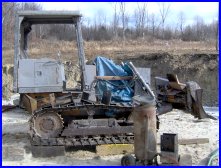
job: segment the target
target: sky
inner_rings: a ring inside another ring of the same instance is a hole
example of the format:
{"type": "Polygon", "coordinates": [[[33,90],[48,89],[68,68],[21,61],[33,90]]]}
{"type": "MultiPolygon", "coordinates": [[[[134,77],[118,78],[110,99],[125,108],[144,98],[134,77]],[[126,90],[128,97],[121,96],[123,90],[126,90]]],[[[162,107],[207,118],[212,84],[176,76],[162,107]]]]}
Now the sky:
{"type": "MultiPolygon", "coordinates": [[[[171,2],[165,4],[169,4],[170,8],[167,20],[166,21],[167,25],[172,26],[178,23],[178,16],[180,12],[183,12],[185,17],[185,25],[191,24],[194,22],[194,18],[196,18],[196,16],[201,16],[199,17],[203,18],[205,23],[211,23],[214,19],[217,20],[218,18],[218,2],[171,2]]],[[[43,2],[39,3],[41,4],[44,10],[78,10],[82,13],[85,20],[89,20],[89,22],[93,22],[94,18],[99,16],[101,17],[106,16],[107,21],[111,21],[113,17],[114,9],[113,7],[113,3],[109,2],[43,2]]],[[[155,2],[148,2],[147,5],[148,13],[150,14],[154,14],[159,17],[159,3],[155,2]]],[[[129,15],[133,16],[135,8],[137,8],[137,2],[127,2],[126,5],[126,13],[129,15]]],[[[132,16],[130,22],[132,22],[133,18],[132,16]]],[[[141,3],[142,5],[142,2],[138,2],[141,3]]]]}

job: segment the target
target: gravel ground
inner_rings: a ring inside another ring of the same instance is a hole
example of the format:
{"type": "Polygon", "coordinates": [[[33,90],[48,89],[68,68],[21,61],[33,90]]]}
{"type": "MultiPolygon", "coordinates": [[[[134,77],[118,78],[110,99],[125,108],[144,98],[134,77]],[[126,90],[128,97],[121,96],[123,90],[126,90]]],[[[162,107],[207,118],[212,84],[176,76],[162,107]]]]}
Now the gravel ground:
{"type": "MultiPolygon", "coordinates": [[[[2,113],[3,131],[3,165],[120,165],[120,160],[123,155],[101,156],[95,153],[95,148],[91,148],[89,149],[85,148],[75,149],[70,149],[66,151],[65,156],[54,157],[48,158],[33,158],[30,149],[30,145],[28,137],[28,120],[30,115],[22,109],[17,108],[6,112],[2,113]]],[[[160,134],[165,133],[178,133],[178,137],[187,139],[190,138],[209,138],[209,143],[205,144],[183,145],[179,145],[179,154],[188,154],[192,155],[193,165],[205,164],[201,161],[205,158],[214,150],[218,148],[219,132],[219,127],[218,120],[205,119],[201,120],[194,119],[191,115],[185,113],[179,110],[174,110],[174,111],[160,116],[160,129],[158,133],[158,143],[159,141],[160,134]]],[[[217,109],[210,110],[210,108],[207,108],[214,116],[218,117],[218,113],[217,109]]],[[[218,159],[212,164],[218,165],[218,159]]]]}

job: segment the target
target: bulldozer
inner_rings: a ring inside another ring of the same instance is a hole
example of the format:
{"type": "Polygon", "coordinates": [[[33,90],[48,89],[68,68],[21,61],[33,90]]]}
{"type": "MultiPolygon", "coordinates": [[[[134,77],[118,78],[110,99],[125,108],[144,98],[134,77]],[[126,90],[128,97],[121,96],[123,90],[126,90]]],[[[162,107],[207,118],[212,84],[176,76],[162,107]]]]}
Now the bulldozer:
{"type": "Polygon", "coordinates": [[[119,66],[111,60],[104,57],[97,57],[92,65],[86,64],[81,27],[81,19],[82,15],[77,11],[21,11],[16,14],[15,27],[14,75],[13,87],[13,91],[20,94],[20,107],[25,109],[31,113],[30,124],[30,138],[32,146],[48,146],[52,147],[61,146],[80,146],[110,144],[134,144],[134,124],[132,114],[133,110],[142,105],[142,102],[150,102],[156,109],[156,129],[159,129],[159,121],[157,116],[170,111],[174,108],[183,109],[198,118],[202,118],[211,117],[203,111],[202,102],[202,90],[199,85],[195,82],[180,83],[176,75],[172,74],[168,74],[166,78],[156,77],[155,79],[156,95],[152,90],[150,84],[150,68],[139,67],[135,67],[132,62],[122,62],[119,66]],[[78,61],[80,69],[81,83],[80,88],[67,88],[64,67],[63,63],[59,60],[48,58],[30,59],[28,52],[28,36],[34,24],[73,24],[75,28],[78,61]]]}

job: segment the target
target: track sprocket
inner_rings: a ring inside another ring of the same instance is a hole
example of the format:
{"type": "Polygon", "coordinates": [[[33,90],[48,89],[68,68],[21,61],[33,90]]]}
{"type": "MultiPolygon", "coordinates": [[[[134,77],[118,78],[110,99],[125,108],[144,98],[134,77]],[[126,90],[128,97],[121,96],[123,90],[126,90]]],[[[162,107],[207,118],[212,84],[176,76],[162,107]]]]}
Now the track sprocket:
{"type": "Polygon", "coordinates": [[[63,125],[63,120],[61,116],[58,113],[54,112],[46,112],[44,113],[40,113],[34,116],[32,119],[31,123],[30,128],[33,134],[34,134],[42,138],[54,138],[59,137],[64,126],[63,125]]]}

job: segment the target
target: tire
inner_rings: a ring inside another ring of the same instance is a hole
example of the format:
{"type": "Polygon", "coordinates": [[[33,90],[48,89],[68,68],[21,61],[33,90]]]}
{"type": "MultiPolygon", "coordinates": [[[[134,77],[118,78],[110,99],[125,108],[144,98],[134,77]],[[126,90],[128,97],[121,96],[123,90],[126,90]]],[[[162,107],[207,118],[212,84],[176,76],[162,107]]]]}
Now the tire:
{"type": "Polygon", "coordinates": [[[136,164],[135,159],[132,155],[128,154],[128,155],[123,156],[121,160],[121,165],[124,166],[135,166],[136,164]]]}

